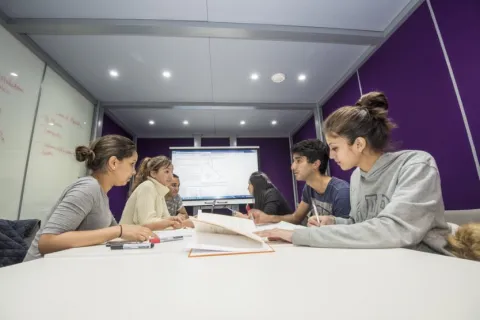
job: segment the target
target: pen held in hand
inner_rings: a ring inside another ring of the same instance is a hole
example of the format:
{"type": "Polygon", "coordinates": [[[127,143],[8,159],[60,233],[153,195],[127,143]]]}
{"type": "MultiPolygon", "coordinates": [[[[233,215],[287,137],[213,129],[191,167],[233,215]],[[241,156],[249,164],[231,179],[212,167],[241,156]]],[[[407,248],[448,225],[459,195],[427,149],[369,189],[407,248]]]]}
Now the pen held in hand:
{"type": "Polygon", "coordinates": [[[316,216],[316,221],[317,219],[318,226],[320,226],[320,223],[318,211],[315,205],[313,203],[313,209],[316,216]]]}

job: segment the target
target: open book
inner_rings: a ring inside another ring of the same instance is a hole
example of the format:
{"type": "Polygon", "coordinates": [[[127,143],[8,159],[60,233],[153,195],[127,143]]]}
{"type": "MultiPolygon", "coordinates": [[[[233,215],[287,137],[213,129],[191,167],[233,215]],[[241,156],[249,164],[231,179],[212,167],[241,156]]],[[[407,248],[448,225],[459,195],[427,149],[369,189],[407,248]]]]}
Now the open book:
{"type": "Polygon", "coordinates": [[[256,230],[255,224],[252,220],[216,214],[203,213],[199,210],[198,218],[191,218],[195,227],[193,236],[187,248],[191,249],[189,257],[216,255],[275,252],[261,237],[254,234],[256,230]]]}

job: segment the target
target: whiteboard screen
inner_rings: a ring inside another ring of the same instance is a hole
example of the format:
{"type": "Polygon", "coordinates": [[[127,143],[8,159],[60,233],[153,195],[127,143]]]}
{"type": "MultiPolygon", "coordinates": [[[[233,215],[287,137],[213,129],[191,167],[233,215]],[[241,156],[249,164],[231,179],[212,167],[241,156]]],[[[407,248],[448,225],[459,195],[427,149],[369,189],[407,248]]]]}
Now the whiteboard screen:
{"type": "Polygon", "coordinates": [[[44,70],[44,63],[18,41],[0,25],[0,202],[1,206],[0,219],[17,220],[28,151],[41,82],[44,70]]]}
{"type": "Polygon", "coordinates": [[[56,202],[64,189],[79,177],[86,174],[85,164],[76,161],[74,151],[77,145],[89,145],[94,107],[90,102],[52,70],[48,66],[43,83],[35,125],[26,178],[25,188],[20,217],[21,219],[36,218],[44,221],[51,208],[56,202]]]}
{"type": "Polygon", "coordinates": [[[258,171],[258,147],[250,147],[247,148],[172,148],[172,162],[174,166],[174,173],[178,175],[180,179],[180,189],[179,193],[186,205],[201,204],[202,201],[215,199],[224,200],[223,203],[246,203],[251,202],[252,197],[248,192],[248,180],[252,172],[258,171]]]}

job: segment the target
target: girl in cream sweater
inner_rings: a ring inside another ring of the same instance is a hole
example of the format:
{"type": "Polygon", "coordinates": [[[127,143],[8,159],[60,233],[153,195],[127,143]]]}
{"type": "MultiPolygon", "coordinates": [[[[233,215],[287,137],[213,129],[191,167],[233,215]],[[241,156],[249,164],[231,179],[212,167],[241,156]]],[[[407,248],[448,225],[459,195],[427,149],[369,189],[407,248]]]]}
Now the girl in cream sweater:
{"type": "Polygon", "coordinates": [[[129,224],[142,225],[153,230],[162,230],[170,227],[177,228],[182,227],[182,222],[180,218],[170,216],[165,200],[165,196],[170,191],[168,187],[173,178],[173,166],[170,160],[164,156],[159,156],[151,158],[145,158],[142,162],[134,181],[130,196],[125,206],[120,223],[121,224],[129,224]]]}

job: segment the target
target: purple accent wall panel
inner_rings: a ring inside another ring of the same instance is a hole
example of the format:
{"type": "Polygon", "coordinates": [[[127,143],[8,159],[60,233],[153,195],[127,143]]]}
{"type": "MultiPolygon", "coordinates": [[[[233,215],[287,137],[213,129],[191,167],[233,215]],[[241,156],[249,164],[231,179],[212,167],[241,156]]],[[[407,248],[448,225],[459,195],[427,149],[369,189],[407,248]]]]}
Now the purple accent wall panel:
{"type": "Polygon", "coordinates": [[[312,115],[298,131],[292,136],[292,140],[293,144],[294,144],[303,140],[310,139],[315,139],[316,137],[316,132],[314,116],[312,115]]]}
{"type": "Polygon", "coordinates": [[[152,157],[162,155],[166,156],[171,158],[171,152],[170,147],[194,147],[194,138],[141,138],[137,140],[137,148],[139,156],[139,162],[146,157],[152,157]]]}
{"type": "Polygon", "coordinates": [[[128,133],[106,114],[104,114],[103,121],[102,132],[102,136],[108,135],[111,134],[121,135],[129,138],[132,139],[133,137],[128,133]]]}
{"type": "MultiPolygon", "coordinates": [[[[427,151],[435,157],[441,174],[444,200],[447,209],[468,209],[480,207],[480,185],[458,104],[437,35],[426,3],[424,3],[360,69],[360,77],[364,93],[373,90],[381,90],[385,92],[390,102],[390,115],[400,127],[394,131],[393,140],[400,143],[398,149],[417,149],[427,151]]],[[[466,33],[472,35],[473,29],[466,33]]],[[[460,22],[463,23],[463,15],[460,22]]]]}
{"type": "MultiPolygon", "coordinates": [[[[292,143],[294,144],[304,140],[310,139],[314,139],[316,138],[316,134],[315,121],[313,114],[307,121],[292,137],[292,143]]],[[[302,193],[305,183],[304,181],[296,181],[297,185],[298,201],[299,203],[301,201],[302,193]]]]}
{"type": "MultiPolygon", "coordinates": [[[[329,115],[339,108],[345,106],[349,105],[353,105],[358,100],[361,95],[358,80],[355,73],[322,107],[323,117],[325,121],[329,115]]],[[[331,159],[329,165],[330,167],[330,175],[349,182],[351,174],[354,170],[344,171],[331,159]]]]}
{"type": "Polygon", "coordinates": [[[204,147],[226,147],[230,146],[230,139],[228,138],[202,138],[201,141],[201,146],[204,147]]]}
{"type": "MultiPolygon", "coordinates": [[[[295,208],[294,203],[292,179],[290,167],[290,161],[289,138],[237,138],[237,146],[260,146],[259,157],[259,169],[267,174],[271,180],[277,187],[291,206],[292,210],[295,208]]],[[[247,188],[248,178],[250,177],[245,177],[245,188],[247,188]]]]}
{"type": "MultiPolygon", "coordinates": [[[[122,187],[115,187],[110,190],[108,194],[109,200],[110,209],[117,221],[119,221],[125,205],[128,195],[129,185],[122,187]]],[[[102,136],[112,134],[121,135],[132,139],[132,136],[130,135],[122,128],[117,124],[106,114],[104,114],[102,132],[102,136]]]]}
{"type": "Polygon", "coordinates": [[[480,54],[480,1],[476,0],[448,1],[440,0],[433,0],[431,3],[450,61],[463,103],[478,156],[480,157],[480,114],[478,92],[478,88],[480,81],[480,64],[479,60],[480,54]]]}

